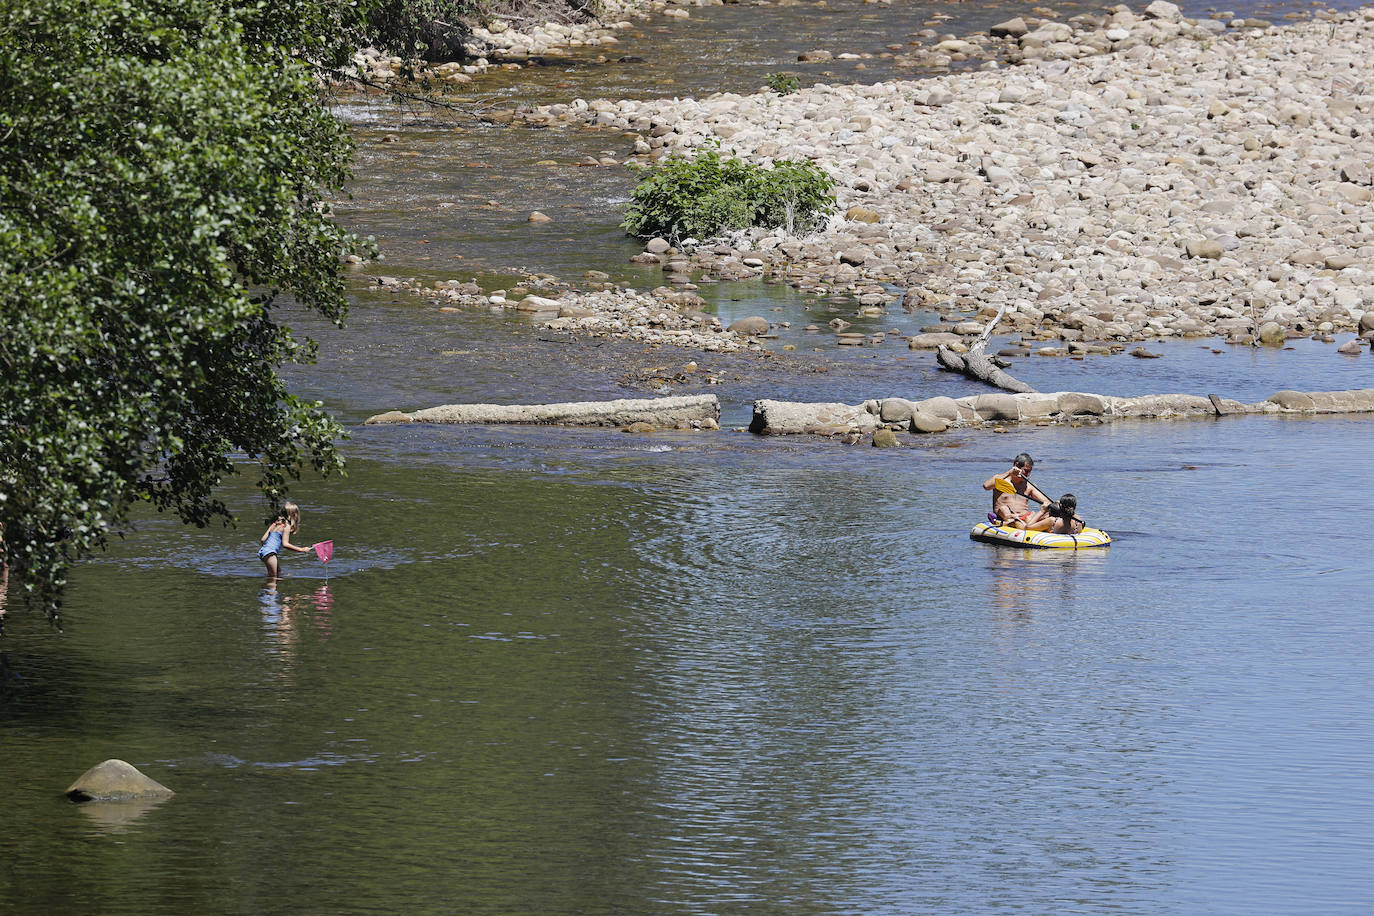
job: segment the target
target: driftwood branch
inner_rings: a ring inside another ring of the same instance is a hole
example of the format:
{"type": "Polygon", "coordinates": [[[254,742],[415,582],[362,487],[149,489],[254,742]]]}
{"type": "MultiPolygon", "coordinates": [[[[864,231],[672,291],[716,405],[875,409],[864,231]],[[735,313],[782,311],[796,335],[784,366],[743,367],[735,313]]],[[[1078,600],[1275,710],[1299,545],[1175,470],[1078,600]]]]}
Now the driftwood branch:
{"type": "Polygon", "coordinates": [[[985,348],[993,330],[1007,310],[1004,303],[964,354],[958,354],[946,346],[940,346],[936,353],[937,362],[944,368],[961,373],[969,377],[1008,391],[1023,393],[1035,392],[1034,388],[1008,374],[986,355],[985,348]]]}

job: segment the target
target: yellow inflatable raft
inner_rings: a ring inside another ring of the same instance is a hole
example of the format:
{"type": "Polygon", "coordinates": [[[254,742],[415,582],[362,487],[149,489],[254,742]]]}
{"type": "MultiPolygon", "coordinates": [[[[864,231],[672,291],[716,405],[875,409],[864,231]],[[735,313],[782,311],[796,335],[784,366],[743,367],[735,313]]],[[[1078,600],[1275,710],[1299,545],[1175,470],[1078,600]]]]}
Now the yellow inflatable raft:
{"type": "Polygon", "coordinates": [[[1076,535],[1056,534],[1040,531],[1031,531],[979,522],[970,533],[971,539],[987,543],[1034,549],[1078,549],[1110,546],[1111,538],[1104,530],[1088,527],[1076,535]]]}

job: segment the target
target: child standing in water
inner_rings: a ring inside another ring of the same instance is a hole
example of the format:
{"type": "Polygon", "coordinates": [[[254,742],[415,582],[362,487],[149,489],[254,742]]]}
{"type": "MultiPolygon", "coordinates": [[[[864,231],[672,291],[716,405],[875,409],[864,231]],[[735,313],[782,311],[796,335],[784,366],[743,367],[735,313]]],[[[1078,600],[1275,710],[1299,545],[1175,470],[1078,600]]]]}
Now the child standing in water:
{"type": "Polygon", "coordinates": [[[283,503],[279,513],[269,526],[260,540],[259,558],[264,562],[269,579],[276,579],[279,574],[279,553],[283,548],[300,553],[310,553],[310,548],[290,544],[290,536],[299,529],[299,507],[290,501],[283,503]]]}

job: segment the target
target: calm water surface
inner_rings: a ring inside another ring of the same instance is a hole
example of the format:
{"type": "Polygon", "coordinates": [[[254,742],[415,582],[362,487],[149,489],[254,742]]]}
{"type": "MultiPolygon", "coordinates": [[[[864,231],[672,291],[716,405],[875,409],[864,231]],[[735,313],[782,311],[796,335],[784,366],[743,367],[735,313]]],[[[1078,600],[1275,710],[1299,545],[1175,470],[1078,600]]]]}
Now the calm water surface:
{"type": "Polygon", "coordinates": [[[349,481],[304,487],[305,540],[332,536],[338,552],[327,581],[312,558],[271,591],[258,580],[249,532],[190,532],[158,520],[76,577],[62,635],[21,613],[10,620],[3,724],[8,818],[0,898],[9,911],[424,912],[1364,912],[1374,897],[1371,777],[1374,627],[1362,598],[1368,551],[1354,531],[1348,483],[1368,465],[1369,420],[1236,420],[961,435],[902,451],[754,441],[745,435],[629,437],[608,431],[563,435],[442,429],[358,430],[349,481]],[[1117,534],[1107,553],[1024,554],[972,543],[966,532],[986,504],[977,483],[1022,447],[1038,455],[1042,486],[1078,491],[1086,516],[1117,534]],[[180,793],[152,810],[73,807],[57,794],[83,768],[110,755],[128,759],[180,793]]]}
{"type": "MultiPolygon", "coordinates": [[[[254,555],[262,508],[243,481],[225,490],[244,526],[195,532],[156,517],[74,576],[62,633],[11,605],[0,651],[0,912],[156,913],[1366,913],[1374,906],[1374,622],[1367,610],[1363,496],[1374,418],[1250,418],[950,433],[889,451],[817,441],[764,441],[739,432],[754,397],[842,401],[974,391],[899,343],[849,352],[798,331],[776,358],[709,357],[672,391],[720,394],[727,430],[706,434],[359,425],[371,413],[457,401],[520,402],[647,395],[693,354],[556,338],[503,315],[438,313],[421,302],[361,289],[347,330],[296,322],[321,339],[322,363],[292,376],[302,394],[326,399],[350,427],[348,479],[301,484],[302,542],[333,538],[335,561],[288,558],[290,576],[268,589],[254,555]],[[966,534],[990,501],[978,485],[1022,449],[1037,456],[1036,482],[1053,494],[1073,489],[1085,516],[1117,537],[1108,552],[1031,555],[973,543],[966,534]],[[110,756],[126,759],[179,793],[156,806],[71,806],[59,792],[86,767],[110,756]]],[[[1278,388],[1374,388],[1374,364],[1307,340],[1279,352],[1191,341],[1154,345],[1163,359],[1019,360],[1014,371],[1041,390],[1208,393],[1259,401],[1278,388]]],[[[392,238],[398,275],[446,274],[455,256],[560,272],[612,234],[614,218],[567,217],[567,245],[478,241],[473,225],[443,218],[429,190],[379,166],[360,178],[359,226],[392,238]],[[411,205],[435,207],[429,222],[405,217],[411,205]]],[[[726,283],[709,290],[722,317],[775,308],[798,327],[839,307],[768,287],[726,283]]],[[[594,192],[606,170],[583,169],[565,197],[594,192]]],[[[452,153],[439,133],[418,147],[436,158],[452,153]]],[[[485,155],[544,158],[511,145],[485,155]]],[[[600,257],[623,271],[623,247],[600,257]]],[[[465,183],[437,167],[434,181],[465,183]]]]}

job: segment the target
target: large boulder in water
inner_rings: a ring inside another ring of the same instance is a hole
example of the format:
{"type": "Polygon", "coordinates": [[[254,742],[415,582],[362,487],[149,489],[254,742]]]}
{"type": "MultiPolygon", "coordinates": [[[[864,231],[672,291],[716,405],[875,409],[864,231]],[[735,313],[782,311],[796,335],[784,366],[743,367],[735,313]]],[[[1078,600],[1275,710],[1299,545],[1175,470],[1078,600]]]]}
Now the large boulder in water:
{"type": "Polygon", "coordinates": [[[948,423],[938,416],[919,409],[913,412],[910,421],[910,431],[921,433],[933,433],[944,432],[948,427],[948,423]]]}
{"type": "Polygon", "coordinates": [[[794,434],[833,435],[848,433],[861,434],[870,433],[879,426],[878,420],[862,406],[853,406],[840,403],[804,403],[786,402],[769,399],[759,399],[754,402],[753,415],[749,432],[765,435],[790,435],[794,434]]]}
{"type": "Polygon", "coordinates": [[[1282,346],[1286,340],[1286,333],[1281,325],[1276,322],[1270,321],[1262,324],[1259,330],[1258,336],[1262,344],[1269,346],[1282,346]]]}
{"type": "Polygon", "coordinates": [[[757,336],[767,334],[770,329],[770,323],[767,318],[759,316],[749,316],[737,320],[728,325],[728,330],[744,336],[757,336]]]}
{"type": "Polygon", "coordinates": [[[173,791],[146,776],[130,764],[119,759],[109,759],[89,769],[65,790],[65,795],[74,801],[147,799],[173,796],[173,791]]]}
{"type": "Polygon", "coordinates": [[[904,422],[909,420],[916,409],[915,405],[908,400],[901,398],[887,398],[880,401],[879,416],[883,422],[904,422]]]}

